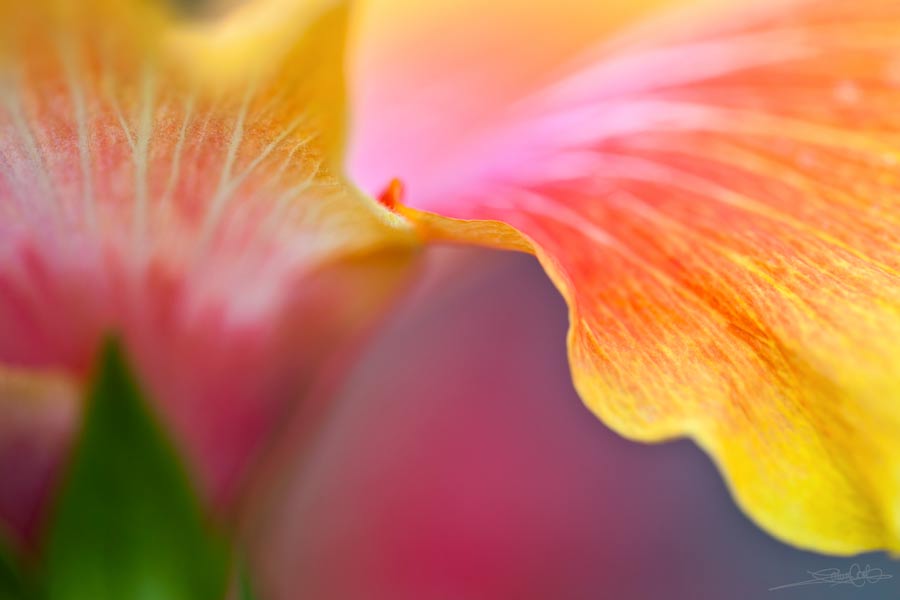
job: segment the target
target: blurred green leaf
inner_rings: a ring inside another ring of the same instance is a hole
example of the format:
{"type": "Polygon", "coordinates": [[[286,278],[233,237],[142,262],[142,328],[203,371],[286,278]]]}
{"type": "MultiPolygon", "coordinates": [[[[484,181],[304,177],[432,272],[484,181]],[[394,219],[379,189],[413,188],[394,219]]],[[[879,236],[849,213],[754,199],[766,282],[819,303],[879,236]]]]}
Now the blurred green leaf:
{"type": "Polygon", "coordinates": [[[26,579],[19,563],[16,559],[9,545],[0,537],[0,600],[25,600],[30,597],[27,592],[27,588],[26,579]]]}
{"type": "Polygon", "coordinates": [[[116,342],[107,342],[100,356],[80,438],[46,539],[43,587],[49,600],[218,600],[224,597],[227,578],[227,556],[224,545],[212,534],[184,469],[171,443],[151,414],[143,395],[116,342]]]}
{"type": "Polygon", "coordinates": [[[240,571],[239,584],[239,600],[257,600],[257,597],[254,593],[252,584],[248,572],[246,568],[242,568],[240,571]]]}

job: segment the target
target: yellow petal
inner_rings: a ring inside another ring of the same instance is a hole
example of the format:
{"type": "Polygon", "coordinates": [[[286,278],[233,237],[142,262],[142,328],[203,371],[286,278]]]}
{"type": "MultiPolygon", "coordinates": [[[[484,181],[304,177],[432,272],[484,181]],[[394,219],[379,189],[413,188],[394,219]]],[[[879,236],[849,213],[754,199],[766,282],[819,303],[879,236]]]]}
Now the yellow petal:
{"type": "Polygon", "coordinates": [[[242,4],[219,20],[212,22],[183,23],[167,32],[164,41],[165,49],[174,54],[192,77],[225,93],[240,95],[247,86],[257,85],[270,88],[258,90],[259,94],[288,98],[295,112],[299,106],[317,128],[319,141],[328,151],[330,160],[340,159],[344,132],[344,51],[347,16],[346,2],[338,0],[263,0],[242,4]]]}
{"type": "Polygon", "coordinates": [[[533,249],[569,303],[571,323],[569,351],[575,385],[588,406],[621,434],[649,442],[687,434],[699,442],[719,464],[739,504],[763,527],[785,541],[822,552],[851,553],[882,548],[900,551],[900,232],[900,76],[900,4],[886,0],[758,3],[747,9],[669,20],[665,26],[642,29],[594,49],[577,67],[531,93],[436,160],[428,175],[411,174],[409,204],[419,210],[398,209],[419,223],[424,236],[533,249]],[[512,226],[523,238],[506,244],[512,226]]]}

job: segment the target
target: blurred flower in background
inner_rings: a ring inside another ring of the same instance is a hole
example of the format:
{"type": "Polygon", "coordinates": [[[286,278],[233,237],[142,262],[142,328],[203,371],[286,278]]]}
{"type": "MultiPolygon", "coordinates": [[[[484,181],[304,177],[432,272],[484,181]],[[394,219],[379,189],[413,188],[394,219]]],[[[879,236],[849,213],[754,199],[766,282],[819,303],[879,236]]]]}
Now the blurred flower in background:
{"type": "Polygon", "coordinates": [[[344,8],[325,5],[250,5],[217,26],[188,20],[159,2],[45,0],[34,4],[2,3],[2,73],[0,203],[0,395],[5,409],[0,465],[9,469],[0,512],[17,533],[31,539],[39,526],[48,483],[77,424],[80,401],[105,335],[117,334],[147,391],[194,467],[204,496],[222,510],[234,502],[247,468],[297,397],[310,397],[342,363],[403,280],[415,250],[411,234],[392,224],[389,212],[354,191],[333,166],[342,132],[344,8]],[[276,28],[273,14],[286,20],[276,28]]]}

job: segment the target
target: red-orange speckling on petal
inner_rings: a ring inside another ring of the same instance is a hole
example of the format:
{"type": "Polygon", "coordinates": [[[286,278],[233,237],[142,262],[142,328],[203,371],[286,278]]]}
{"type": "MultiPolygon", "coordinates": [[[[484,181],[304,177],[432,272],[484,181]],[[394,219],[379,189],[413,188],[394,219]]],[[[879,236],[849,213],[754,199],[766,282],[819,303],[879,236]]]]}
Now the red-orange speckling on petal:
{"type": "MultiPolygon", "coordinates": [[[[417,164],[419,149],[397,145],[388,152],[356,155],[363,180],[388,168],[408,185],[406,213],[427,237],[533,249],[570,305],[569,350],[575,384],[589,407],[616,430],[641,441],[692,435],[719,464],[741,506],[768,531],[789,542],[822,551],[848,553],[881,548],[900,550],[900,233],[900,4],[892,0],[778,0],[769,2],[712,3],[709,11],[677,13],[601,42],[573,64],[531,79],[542,82],[497,109],[492,85],[466,85],[458,73],[436,68],[428,79],[426,48],[411,57],[407,81],[394,63],[391,92],[363,110],[383,116],[378,128],[396,130],[400,140],[428,139],[431,153],[417,164]],[[489,118],[466,113],[465,123],[446,120],[482,104],[493,107],[489,118]],[[426,90],[436,106],[411,107],[406,97],[426,90]],[[392,109],[403,118],[387,120],[392,109]]],[[[467,56],[490,53],[500,81],[508,71],[503,60],[518,53],[477,37],[463,47],[441,42],[454,25],[443,21],[419,35],[439,48],[433,63],[453,66],[456,50],[467,56]]],[[[482,82],[493,81],[478,63],[482,82]]]]}

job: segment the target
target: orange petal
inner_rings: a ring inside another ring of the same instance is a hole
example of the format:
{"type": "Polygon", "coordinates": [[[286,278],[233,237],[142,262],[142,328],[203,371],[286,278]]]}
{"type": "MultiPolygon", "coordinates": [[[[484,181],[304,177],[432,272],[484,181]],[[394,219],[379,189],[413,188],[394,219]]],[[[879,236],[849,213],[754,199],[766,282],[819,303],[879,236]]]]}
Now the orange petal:
{"type": "Polygon", "coordinates": [[[343,110],[341,72],[345,12],[340,2],[309,3],[281,23],[270,44],[260,42],[282,2],[253,5],[256,16],[243,30],[228,18],[206,25],[186,23],[158,8],[164,3],[117,0],[44,0],[18,3],[0,0],[0,363],[16,369],[52,369],[83,377],[102,337],[113,329],[125,340],[130,357],[204,474],[208,490],[224,495],[233,490],[252,454],[293,399],[308,391],[384,303],[404,271],[413,241],[407,225],[349,185],[332,163],[340,145],[343,110]],[[217,50],[234,49],[227,64],[208,60],[202,73],[197,63],[217,50]]]}
{"type": "Polygon", "coordinates": [[[785,541],[824,552],[851,553],[880,548],[900,549],[900,224],[900,5],[890,0],[832,0],[816,2],[772,2],[665,19],[611,39],[485,124],[476,122],[422,173],[395,171],[410,182],[409,208],[397,208],[419,224],[424,236],[522,248],[530,244],[570,305],[569,351],[575,385],[590,408],[625,436],[651,441],[689,434],[717,460],[740,505],[763,527],[785,541]],[[507,244],[511,227],[523,238],[507,244]]]}

